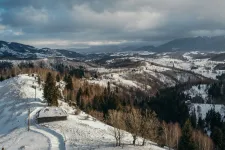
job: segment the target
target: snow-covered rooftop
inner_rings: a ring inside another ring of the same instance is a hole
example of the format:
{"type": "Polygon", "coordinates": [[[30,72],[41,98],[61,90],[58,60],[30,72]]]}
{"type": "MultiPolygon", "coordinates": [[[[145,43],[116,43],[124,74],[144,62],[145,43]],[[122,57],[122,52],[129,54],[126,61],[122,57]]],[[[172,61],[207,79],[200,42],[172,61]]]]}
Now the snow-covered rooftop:
{"type": "Polygon", "coordinates": [[[61,108],[57,107],[48,107],[44,108],[39,111],[38,118],[53,117],[63,117],[67,116],[67,112],[61,108]]]}

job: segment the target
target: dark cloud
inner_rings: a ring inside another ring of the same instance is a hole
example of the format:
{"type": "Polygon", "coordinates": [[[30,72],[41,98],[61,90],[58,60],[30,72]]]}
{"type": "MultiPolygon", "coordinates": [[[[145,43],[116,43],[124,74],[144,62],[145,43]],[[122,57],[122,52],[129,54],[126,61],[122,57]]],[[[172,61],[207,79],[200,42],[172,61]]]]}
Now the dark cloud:
{"type": "Polygon", "coordinates": [[[65,1],[59,0],[0,0],[0,37],[2,40],[17,41],[36,45],[40,47],[44,46],[57,47],[59,46],[68,47],[79,45],[104,44],[113,43],[135,42],[158,43],[176,38],[182,37],[204,35],[212,36],[225,34],[225,18],[224,13],[225,1],[221,0],[169,0],[95,0],[67,0],[65,1]]]}

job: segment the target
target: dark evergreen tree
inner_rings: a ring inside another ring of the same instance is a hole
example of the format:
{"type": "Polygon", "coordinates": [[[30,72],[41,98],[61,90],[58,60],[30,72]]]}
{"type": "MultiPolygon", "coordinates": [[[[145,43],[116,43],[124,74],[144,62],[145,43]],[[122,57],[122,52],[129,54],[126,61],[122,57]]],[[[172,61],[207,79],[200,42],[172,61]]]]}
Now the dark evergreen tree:
{"type": "Polygon", "coordinates": [[[204,130],[205,124],[204,126],[205,123],[201,116],[198,118],[197,128],[200,130],[204,131],[204,130]]]}
{"type": "Polygon", "coordinates": [[[78,78],[80,78],[84,77],[85,73],[84,67],[80,66],[78,67],[80,68],[72,68],[69,72],[69,74],[78,78]]]}
{"type": "Polygon", "coordinates": [[[225,141],[224,143],[225,139],[225,123],[223,123],[222,130],[221,128],[223,135],[222,142],[223,140],[222,146],[222,150],[225,150],[225,141]]]}
{"type": "Polygon", "coordinates": [[[70,75],[67,77],[66,84],[66,89],[69,90],[73,90],[73,84],[72,77],[70,75]]]}
{"type": "Polygon", "coordinates": [[[223,134],[221,129],[217,127],[214,127],[213,131],[212,129],[211,137],[215,145],[216,149],[220,150],[224,150],[225,148],[224,146],[223,148],[223,142],[224,144],[223,138],[223,134]]]}
{"type": "Polygon", "coordinates": [[[57,87],[56,86],[56,85],[53,75],[49,72],[47,75],[44,87],[44,92],[43,94],[45,95],[43,95],[46,100],[47,100],[48,106],[58,106],[58,102],[59,92],[57,87]]]}
{"type": "Polygon", "coordinates": [[[119,89],[117,85],[115,90],[117,94],[119,93],[119,89]]]}
{"type": "Polygon", "coordinates": [[[90,95],[89,88],[87,86],[84,91],[84,93],[87,97],[88,96],[90,95]]]}
{"type": "Polygon", "coordinates": [[[1,76],[0,78],[0,82],[1,81],[5,80],[3,76],[1,76]]]}
{"type": "Polygon", "coordinates": [[[212,109],[208,111],[206,115],[205,122],[206,122],[206,126],[212,131],[214,128],[215,127],[223,128],[222,127],[222,121],[221,117],[222,118],[220,113],[216,112],[215,113],[215,109],[212,109]]]}
{"type": "Polygon", "coordinates": [[[220,91],[221,87],[221,83],[214,83],[211,85],[210,86],[209,90],[208,88],[208,93],[210,97],[215,98],[219,98],[221,95],[221,89],[220,91]]]}
{"type": "Polygon", "coordinates": [[[197,119],[195,111],[195,109],[191,112],[190,119],[191,123],[193,128],[197,128],[197,119]]]}
{"type": "Polygon", "coordinates": [[[192,135],[192,128],[190,120],[187,120],[184,125],[182,129],[182,135],[179,142],[179,146],[178,150],[195,150],[196,148],[196,146],[193,140],[192,135]]]}
{"type": "Polygon", "coordinates": [[[80,107],[83,111],[85,109],[85,105],[84,100],[82,97],[80,100],[80,107]]]}
{"type": "Polygon", "coordinates": [[[41,85],[41,79],[39,75],[38,78],[38,84],[41,85]]]}
{"type": "Polygon", "coordinates": [[[80,106],[81,104],[81,97],[82,93],[83,93],[81,88],[79,88],[79,89],[76,96],[76,100],[77,106],[81,107],[80,106]]]}
{"type": "Polygon", "coordinates": [[[63,80],[67,83],[68,76],[69,75],[65,74],[63,80]]]}
{"type": "Polygon", "coordinates": [[[56,77],[56,81],[59,82],[60,82],[61,79],[59,74],[57,74],[56,77]]]}
{"type": "Polygon", "coordinates": [[[111,91],[110,85],[110,82],[108,82],[107,85],[107,91],[109,95],[111,91]]]}

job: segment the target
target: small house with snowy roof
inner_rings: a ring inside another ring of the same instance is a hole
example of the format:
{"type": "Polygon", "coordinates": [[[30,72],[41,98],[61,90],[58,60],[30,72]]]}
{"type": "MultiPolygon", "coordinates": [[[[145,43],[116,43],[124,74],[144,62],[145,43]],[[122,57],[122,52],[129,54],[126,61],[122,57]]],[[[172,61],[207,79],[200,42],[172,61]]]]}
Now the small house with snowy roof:
{"type": "Polygon", "coordinates": [[[67,116],[68,116],[67,112],[61,108],[57,107],[46,107],[44,108],[39,111],[38,112],[37,119],[38,123],[50,122],[55,121],[67,120],[67,116]]]}

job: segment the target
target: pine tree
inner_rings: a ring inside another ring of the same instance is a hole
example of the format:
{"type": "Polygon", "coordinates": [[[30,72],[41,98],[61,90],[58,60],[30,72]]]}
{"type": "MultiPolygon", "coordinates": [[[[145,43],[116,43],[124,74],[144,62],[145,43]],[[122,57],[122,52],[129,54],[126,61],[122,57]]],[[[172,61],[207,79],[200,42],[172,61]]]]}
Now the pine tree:
{"type": "Polygon", "coordinates": [[[59,82],[60,82],[61,79],[59,74],[57,74],[56,77],[56,81],[59,82]]]}
{"type": "Polygon", "coordinates": [[[90,94],[89,89],[87,86],[84,91],[84,94],[89,97],[90,94]]]}
{"type": "Polygon", "coordinates": [[[66,87],[66,89],[71,90],[73,90],[73,84],[72,77],[70,75],[67,77],[67,81],[65,82],[67,82],[66,87]]]}
{"type": "Polygon", "coordinates": [[[212,130],[211,131],[215,128],[213,127],[217,127],[221,128],[222,126],[222,121],[221,117],[222,118],[220,113],[216,112],[214,108],[210,110],[206,113],[206,117],[205,119],[207,127],[208,127],[212,130]]]}
{"type": "Polygon", "coordinates": [[[217,127],[215,127],[212,132],[211,135],[211,137],[214,142],[216,146],[216,149],[222,150],[223,148],[223,141],[224,143],[223,138],[223,134],[221,129],[217,127]]]}
{"type": "Polygon", "coordinates": [[[198,118],[197,128],[203,131],[204,129],[204,125],[205,123],[201,116],[198,118]]]}
{"type": "Polygon", "coordinates": [[[50,105],[54,106],[58,106],[58,103],[59,91],[57,87],[54,87],[53,90],[52,100],[52,104],[50,105]]]}
{"type": "Polygon", "coordinates": [[[182,130],[182,135],[180,139],[179,146],[179,148],[177,149],[182,150],[195,150],[196,148],[196,147],[193,140],[192,135],[192,129],[190,120],[188,119],[185,123],[182,130]]]}
{"type": "Polygon", "coordinates": [[[110,82],[108,82],[107,85],[107,91],[109,95],[111,91],[110,85],[110,82]]]}
{"type": "Polygon", "coordinates": [[[47,75],[44,88],[44,92],[43,94],[45,95],[43,95],[46,100],[47,100],[48,106],[58,106],[58,99],[59,95],[58,88],[57,89],[55,81],[51,73],[49,72],[47,75]]]}
{"type": "Polygon", "coordinates": [[[38,81],[39,87],[41,83],[41,79],[39,75],[38,77],[38,81]]]}
{"type": "Polygon", "coordinates": [[[0,78],[0,81],[3,81],[4,79],[4,77],[2,75],[0,78]]]}
{"type": "Polygon", "coordinates": [[[67,82],[68,76],[66,73],[64,76],[64,79],[62,79],[66,82],[67,82]]]}
{"type": "Polygon", "coordinates": [[[81,105],[81,101],[82,89],[80,87],[77,93],[76,98],[77,106],[80,106],[81,105]]]}
{"type": "Polygon", "coordinates": [[[85,105],[84,100],[82,97],[80,100],[80,107],[83,111],[85,109],[85,105]]]}
{"type": "Polygon", "coordinates": [[[195,108],[191,113],[190,120],[193,128],[196,128],[197,126],[197,119],[195,111],[195,108]]]}

